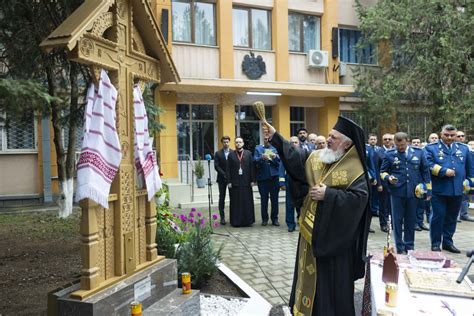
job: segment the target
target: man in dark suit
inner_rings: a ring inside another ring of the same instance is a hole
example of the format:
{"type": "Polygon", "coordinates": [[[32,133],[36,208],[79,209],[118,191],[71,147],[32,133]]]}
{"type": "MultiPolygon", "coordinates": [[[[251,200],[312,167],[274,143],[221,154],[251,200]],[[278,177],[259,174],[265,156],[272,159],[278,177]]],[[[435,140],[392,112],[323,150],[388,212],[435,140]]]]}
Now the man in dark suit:
{"type": "Polygon", "coordinates": [[[217,173],[217,180],[219,191],[219,205],[220,221],[222,225],[226,225],[224,207],[225,209],[225,200],[228,182],[226,175],[227,163],[228,154],[232,151],[229,147],[230,143],[230,136],[223,136],[221,139],[222,149],[217,151],[214,156],[214,166],[217,173]]]}
{"type": "Polygon", "coordinates": [[[300,128],[297,132],[298,138],[300,142],[300,147],[306,151],[306,152],[310,152],[316,149],[315,144],[312,143],[307,141],[308,133],[306,129],[307,128],[300,128]]]}

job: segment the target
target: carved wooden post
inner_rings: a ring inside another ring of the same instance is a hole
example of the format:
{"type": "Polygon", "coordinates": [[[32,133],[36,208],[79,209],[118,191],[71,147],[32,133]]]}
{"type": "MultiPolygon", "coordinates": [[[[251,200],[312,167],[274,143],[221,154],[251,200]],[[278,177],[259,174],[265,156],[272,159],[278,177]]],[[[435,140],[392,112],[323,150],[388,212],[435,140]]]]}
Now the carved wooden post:
{"type": "Polygon", "coordinates": [[[146,261],[154,261],[157,257],[157,253],[156,234],[157,226],[156,211],[156,207],[153,199],[151,202],[146,204],[146,213],[145,217],[146,233],[146,261]]]}
{"type": "Polygon", "coordinates": [[[97,266],[98,250],[98,243],[99,237],[96,214],[96,209],[100,208],[99,205],[91,200],[87,199],[82,201],[80,204],[82,209],[82,214],[80,230],[81,236],[81,255],[82,259],[81,280],[81,288],[85,290],[89,290],[98,286],[99,282],[99,267],[97,266]]]}

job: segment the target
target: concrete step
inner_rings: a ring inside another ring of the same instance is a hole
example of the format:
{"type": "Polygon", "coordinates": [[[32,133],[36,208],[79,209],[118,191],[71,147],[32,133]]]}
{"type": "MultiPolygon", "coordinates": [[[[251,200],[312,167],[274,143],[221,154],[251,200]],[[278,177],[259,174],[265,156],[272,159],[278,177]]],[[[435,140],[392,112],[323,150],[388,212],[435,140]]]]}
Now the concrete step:
{"type": "Polygon", "coordinates": [[[172,316],[191,315],[200,315],[200,290],[194,290],[189,294],[182,294],[182,289],[178,288],[168,295],[159,301],[152,305],[147,308],[143,311],[143,315],[155,316],[166,315],[172,316]]]}

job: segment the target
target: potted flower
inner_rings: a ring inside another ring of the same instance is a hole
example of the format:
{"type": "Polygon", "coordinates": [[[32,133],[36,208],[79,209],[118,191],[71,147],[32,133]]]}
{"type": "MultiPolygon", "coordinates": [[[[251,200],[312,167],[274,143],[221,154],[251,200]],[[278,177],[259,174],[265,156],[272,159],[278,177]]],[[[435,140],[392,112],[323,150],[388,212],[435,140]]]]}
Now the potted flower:
{"type": "Polygon", "coordinates": [[[194,172],[196,176],[197,181],[197,187],[199,188],[203,188],[205,187],[204,170],[204,166],[201,159],[199,155],[197,157],[198,159],[196,164],[195,165],[194,172]]]}

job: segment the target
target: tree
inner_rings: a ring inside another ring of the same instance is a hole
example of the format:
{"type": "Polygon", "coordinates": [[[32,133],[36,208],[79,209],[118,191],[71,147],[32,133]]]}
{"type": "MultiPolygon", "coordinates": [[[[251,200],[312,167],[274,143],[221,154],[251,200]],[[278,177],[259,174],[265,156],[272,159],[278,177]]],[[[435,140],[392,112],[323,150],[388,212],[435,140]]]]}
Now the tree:
{"type": "MultiPolygon", "coordinates": [[[[435,0],[431,1],[419,0],[380,0],[372,7],[364,7],[357,1],[357,10],[363,37],[359,43],[360,48],[370,43],[378,45],[379,67],[361,67],[355,72],[356,90],[361,96],[364,102],[359,114],[363,117],[383,123],[389,123],[395,117],[399,120],[407,117],[406,113],[417,111],[425,113],[429,119],[431,131],[439,131],[442,125],[448,123],[456,124],[474,132],[473,81],[474,70],[473,57],[474,37],[473,32],[467,31],[474,29],[474,2],[466,0],[435,0]]],[[[407,123],[399,121],[401,126],[407,123]]]]}
{"type": "Polygon", "coordinates": [[[91,80],[87,68],[76,63],[69,61],[65,50],[54,50],[49,53],[42,52],[39,47],[40,42],[45,38],[81,4],[83,0],[32,1],[27,0],[4,2],[0,10],[0,44],[2,48],[1,62],[5,71],[2,75],[1,94],[3,110],[10,116],[14,117],[20,113],[39,111],[45,115],[50,115],[53,128],[53,138],[57,159],[58,172],[61,194],[58,203],[60,207],[60,216],[65,217],[72,213],[73,180],[75,160],[76,130],[79,122],[83,116],[83,105],[80,101],[87,83],[91,80]],[[63,139],[63,129],[67,126],[69,136],[67,142],[63,139]],[[21,95],[20,101],[10,102],[15,95],[21,95]]]}

